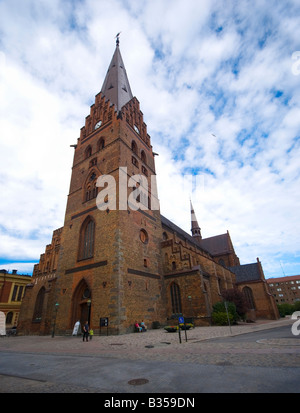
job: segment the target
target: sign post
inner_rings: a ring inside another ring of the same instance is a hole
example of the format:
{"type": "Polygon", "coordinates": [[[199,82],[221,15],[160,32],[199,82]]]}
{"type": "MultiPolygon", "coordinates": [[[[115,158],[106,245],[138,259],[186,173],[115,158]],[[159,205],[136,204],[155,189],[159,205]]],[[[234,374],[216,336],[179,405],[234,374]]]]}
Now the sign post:
{"type": "Polygon", "coordinates": [[[231,335],[232,335],[232,333],[230,321],[228,309],[227,301],[224,301],[224,303],[227,315],[228,323],[231,335]]]}
{"type": "Polygon", "coordinates": [[[179,317],[178,320],[178,328],[179,340],[180,344],[182,341],[181,340],[180,325],[180,321],[181,317],[179,317]]]}
{"type": "MultiPolygon", "coordinates": [[[[185,320],[183,316],[180,316],[178,319],[179,329],[180,331],[180,324],[184,324],[185,337],[186,343],[187,341],[187,332],[185,320]]],[[[181,336],[180,338],[180,344],[181,342],[181,336]]]]}

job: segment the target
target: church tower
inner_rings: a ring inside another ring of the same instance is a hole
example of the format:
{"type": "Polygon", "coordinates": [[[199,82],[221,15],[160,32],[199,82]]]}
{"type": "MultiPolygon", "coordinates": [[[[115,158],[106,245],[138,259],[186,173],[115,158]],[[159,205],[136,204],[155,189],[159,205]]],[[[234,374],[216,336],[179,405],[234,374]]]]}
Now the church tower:
{"type": "Polygon", "coordinates": [[[153,323],[166,324],[168,318],[184,314],[185,319],[193,320],[199,325],[210,322],[213,304],[220,301],[222,291],[233,287],[253,289],[253,297],[259,297],[255,302],[256,314],[273,317],[270,295],[265,294],[263,277],[257,270],[257,265],[241,266],[228,233],[202,239],[200,228],[191,202],[191,226],[192,236],[160,214],[156,185],[155,161],[150,139],[137,98],[133,96],[121,54],[118,35],[117,43],[101,89],[97,95],[83,126],[74,149],[72,172],[63,227],[54,231],[51,244],[47,245],[38,263],[34,267],[32,282],[26,286],[26,291],[22,301],[18,325],[19,334],[71,334],[76,321],[80,321],[81,325],[87,321],[96,333],[108,324],[109,334],[121,334],[134,331],[134,323],[143,321],[151,328],[153,323]]]}
{"type": "Polygon", "coordinates": [[[56,300],[59,304],[56,320],[57,331],[70,331],[78,320],[82,322],[89,320],[91,326],[94,330],[100,327],[100,319],[106,318],[111,332],[118,334],[131,331],[134,323],[143,319],[149,326],[154,321],[165,321],[165,311],[162,304],[164,291],[163,286],[160,243],[162,231],[160,214],[155,182],[155,165],[150,138],[138,100],[133,97],[120,50],[119,38],[101,90],[97,95],[83,126],[75,148],[71,179],[57,269],[57,279],[56,300]]]}

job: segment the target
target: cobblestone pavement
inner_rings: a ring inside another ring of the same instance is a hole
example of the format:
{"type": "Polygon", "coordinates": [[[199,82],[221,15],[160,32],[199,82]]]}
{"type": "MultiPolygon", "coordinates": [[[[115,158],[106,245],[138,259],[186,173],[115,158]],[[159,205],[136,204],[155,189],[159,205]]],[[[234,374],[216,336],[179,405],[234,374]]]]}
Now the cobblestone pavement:
{"type": "MultiPolygon", "coordinates": [[[[127,371],[130,378],[130,367],[134,364],[137,370],[131,375],[136,375],[138,371],[144,371],[143,366],[148,365],[149,373],[155,362],[166,363],[170,362],[179,366],[187,365],[191,372],[197,366],[198,372],[205,366],[215,369],[229,366],[240,369],[267,368],[281,368],[280,372],[287,372],[295,374],[300,378],[300,345],[300,338],[293,336],[291,332],[289,337],[274,339],[262,339],[254,341],[235,341],[230,338],[248,333],[270,329],[282,326],[291,326],[294,321],[287,319],[282,319],[275,321],[262,321],[252,324],[247,324],[229,327],[200,327],[187,331],[187,342],[185,338],[185,332],[181,332],[181,344],[178,333],[168,333],[162,329],[117,336],[95,336],[88,342],[83,342],[81,337],[57,336],[53,338],[46,336],[27,336],[5,337],[0,338],[0,392],[20,392],[24,391],[29,392],[97,392],[112,391],[113,385],[106,388],[104,382],[96,388],[91,385],[64,382],[58,383],[53,380],[48,380],[46,375],[43,379],[41,364],[33,380],[31,375],[36,365],[33,357],[47,355],[44,359],[47,364],[48,374],[52,374],[48,367],[51,357],[59,355],[62,363],[65,355],[65,363],[80,358],[80,362],[85,363],[101,363],[103,371],[107,368],[107,378],[109,374],[109,360],[119,360],[127,371]],[[27,364],[19,368],[23,372],[17,375],[10,374],[10,370],[1,369],[1,357],[7,361],[16,354],[26,355],[27,364]],[[229,337],[228,341],[210,340],[221,337],[229,337]]],[[[156,389],[152,387],[150,391],[159,391],[164,385],[168,392],[168,379],[161,376],[156,389]]],[[[133,391],[126,381],[127,387],[117,386],[114,391],[133,391]]],[[[56,364],[55,368],[63,370],[63,366],[56,364]]],[[[119,370],[120,377],[125,374],[119,370]]]]}
{"type": "Polygon", "coordinates": [[[164,329],[150,330],[145,333],[134,333],[116,336],[95,336],[87,343],[82,341],[82,337],[58,336],[52,338],[48,336],[29,336],[1,337],[0,342],[0,352],[3,351],[47,354],[78,355],[82,356],[87,355],[102,356],[135,360],[167,360],[197,363],[221,363],[226,358],[227,363],[232,357],[234,364],[245,365],[261,365],[300,366],[300,340],[295,339],[291,332],[291,338],[277,339],[269,341],[263,340],[253,343],[220,343],[208,341],[209,339],[222,337],[235,336],[242,334],[269,329],[285,325],[292,325],[293,321],[287,318],[275,321],[263,321],[252,324],[246,324],[228,327],[198,327],[187,331],[187,342],[185,336],[185,332],[181,331],[181,344],[178,333],[167,333],[164,329]],[[278,354],[284,354],[288,357],[278,359],[278,354]]]}

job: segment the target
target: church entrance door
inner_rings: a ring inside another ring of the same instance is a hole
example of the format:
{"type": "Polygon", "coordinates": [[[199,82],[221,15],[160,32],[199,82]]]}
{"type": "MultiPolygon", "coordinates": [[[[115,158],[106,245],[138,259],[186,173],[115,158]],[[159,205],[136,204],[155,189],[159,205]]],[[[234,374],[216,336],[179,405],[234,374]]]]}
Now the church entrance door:
{"type": "Polygon", "coordinates": [[[72,301],[72,314],[71,325],[73,326],[79,320],[82,328],[84,322],[89,321],[90,309],[91,291],[88,285],[84,279],[82,279],[76,288],[73,294],[72,301]]]}
{"type": "Polygon", "coordinates": [[[87,320],[88,322],[89,314],[89,309],[87,303],[88,302],[84,302],[80,304],[80,322],[82,327],[84,325],[87,320]]]}

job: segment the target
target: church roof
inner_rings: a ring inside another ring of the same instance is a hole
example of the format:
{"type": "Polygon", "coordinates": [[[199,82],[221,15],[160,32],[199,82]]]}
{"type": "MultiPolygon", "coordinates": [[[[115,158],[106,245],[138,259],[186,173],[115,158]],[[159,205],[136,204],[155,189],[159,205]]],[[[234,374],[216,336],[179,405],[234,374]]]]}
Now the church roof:
{"type": "Polygon", "coordinates": [[[201,229],[198,223],[193,206],[191,201],[190,200],[191,214],[191,227],[192,235],[199,235],[201,238],[201,229]]]}
{"type": "Polygon", "coordinates": [[[236,283],[243,282],[256,281],[261,279],[261,275],[259,267],[259,263],[257,262],[258,263],[254,263],[236,266],[230,267],[227,268],[234,273],[235,273],[236,277],[236,283]]]}
{"type": "Polygon", "coordinates": [[[268,284],[269,283],[273,283],[288,282],[295,280],[300,280],[300,275],[296,275],[294,276],[286,276],[270,278],[266,280],[268,284]]]}
{"type": "Polygon", "coordinates": [[[198,248],[199,248],[208,253],[210,252],[201,246],[203,245],[201,244],[193,237],[175,224],[168,219],[162,215],[161,216],[161,222],[163,226],[167,227],[174,232],[176,232],[177,235],[184,240],[186,240],[193,244],[198,248]]]}
{"type": "Polygon", "coordinates": [[[110,64],[103,84],[101,89],[101,93],[108,99],[110,100],[111,104],[114,104],[117,111],[120,111],[123,106],[130,101],[133,97],[127,75],[120,51],[119,46],[119,42],[117,42],[116,48],[114,53],[110,64]]]}

